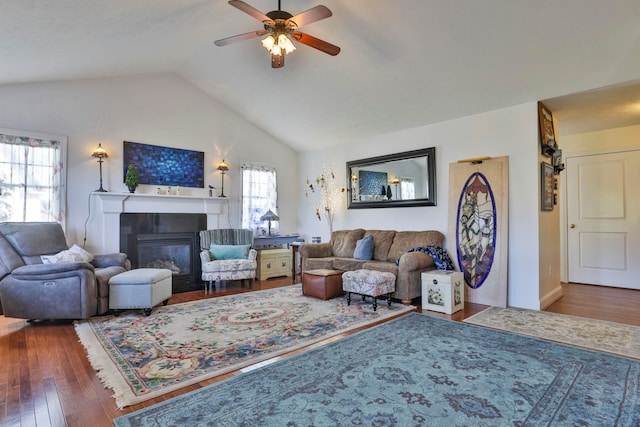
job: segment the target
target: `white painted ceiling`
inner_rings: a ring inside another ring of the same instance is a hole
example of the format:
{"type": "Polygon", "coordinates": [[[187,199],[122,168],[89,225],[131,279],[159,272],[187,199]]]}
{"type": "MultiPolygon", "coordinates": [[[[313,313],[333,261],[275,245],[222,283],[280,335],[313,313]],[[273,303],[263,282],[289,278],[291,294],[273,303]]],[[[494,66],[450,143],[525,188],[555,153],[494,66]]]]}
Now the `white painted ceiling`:
{"type": "MultiPolygon", "coordinates": [[[[282,0],[282,9],[294,15],[322,3],[332,11],[334,16],[303,27],[302,31],[343,48],[336,58],[301,44],[282,69],[271,69],[269,56],[256,39],[216,48],[214,40],[261,28],[261,23],[221,0],[0,0],[0,85],[173,71],[298,152],[352,142],[363,138],[543,99],[558,118],[560,135],[640,123],[639,109],[631,106],[640,101],[640,0],[320,0],[282,0]]],[[[277,0],[245,0],[263,13],[277,8],[277,0]]]]}

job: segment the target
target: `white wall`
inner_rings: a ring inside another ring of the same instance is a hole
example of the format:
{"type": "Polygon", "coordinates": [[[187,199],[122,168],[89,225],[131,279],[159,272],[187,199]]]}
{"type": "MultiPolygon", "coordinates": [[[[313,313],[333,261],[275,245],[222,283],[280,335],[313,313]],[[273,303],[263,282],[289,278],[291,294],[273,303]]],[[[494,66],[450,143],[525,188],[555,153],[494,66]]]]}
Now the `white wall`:
{"type": "MultiPolygon", "coordinates": [[[[334,229],[367,228],[406,230],[422,230],[435,229],[447,234],[448,222],[451,215],[448,211],[448,174],[449,164],[461,159],[485,156],[509,156],[509,203],[508,306],[536,309],[540,309],[539,286],[538,251],[539,181],[537,103],[528,103],[522,105],[393,133],[330,149],[300,154],[298,192],[302,195],[306,178],[313,179],[323,167],[333,169],[342,185],[346,185],[346,161],[435,146],[437,169],[437,207],[425,207],[365,209],[346,210],[346,195],[342,199],[335,216],[334,229]]],[[[300,200],[300,228],[307,240],[313,235],[320,235],[325,242],[329,237],[329,229],[324,221],[318,221],[311,203],[303,195],[300,200]]],[[[449,254],[454,255],[453,242],[448,241],[449,254]]]]}
{"type": "MultiPolygon", "coordinates": [[[[231,169],[225,178],[225,193],[229,198],[230,210],[220,225],[239,227],[240,164],[244,162],[262,163],[275,166],[278,170],[280,231],[285,232],[297,232],[297,195],[296,190],[297,154],[175,74],[155,74],[130,77],[4,86],[0,87],[0,128],[5,128],[68,136],[67,198],[67,238],[70,243],[83,243],[84,224],[87,219],[89,193],[99,187],[98,163],[90,156],[100,141],[110,156],[103,164],[104,187],[110,192],[124,192],[122,154],[123,140],[202,151],[205,151],[205,186],[212,184],[220,190],[220,174],[214,169],[223,158],[231,169]]],[[[86,248],[92,251],[91,230],[97,224],[89,219],[86,248]]],[[[209,192],[204,189],[184,189],[187,194],[204,196],[209,192]]],[[[137,191],[144,193],[155,192],[155,186],[140,186],[137,191]]]]}

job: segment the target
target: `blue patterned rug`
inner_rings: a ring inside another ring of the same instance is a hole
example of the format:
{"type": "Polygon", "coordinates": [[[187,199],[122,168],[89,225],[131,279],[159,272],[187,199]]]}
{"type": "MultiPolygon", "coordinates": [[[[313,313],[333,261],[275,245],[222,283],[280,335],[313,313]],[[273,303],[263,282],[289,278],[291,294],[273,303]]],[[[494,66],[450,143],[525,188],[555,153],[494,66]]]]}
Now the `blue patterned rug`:
{"type": "Polygon", "coordinates": [[[384,426],[640,426],[640,361],[555,343],[534,338],[441,319],[418,313],[411,313],[399,318],[309,351],[115,419],[116,426],[384,426]]]}

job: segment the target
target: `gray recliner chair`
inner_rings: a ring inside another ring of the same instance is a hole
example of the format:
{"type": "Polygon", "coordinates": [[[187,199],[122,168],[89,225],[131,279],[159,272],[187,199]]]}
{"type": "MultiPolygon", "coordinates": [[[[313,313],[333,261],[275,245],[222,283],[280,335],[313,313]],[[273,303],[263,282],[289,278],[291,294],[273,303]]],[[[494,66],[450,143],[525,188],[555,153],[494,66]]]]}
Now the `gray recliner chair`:
{"type": "Polygon", "coordinates": [[[103,314],[109,310],[108,292],[109,288],[108,282],[111,277],[130,269],[131,264],[126,254],[95,255],[91,262],[68,262],[49,264],[43,264],[41,256],[57,254],[68,249],[65,236],[60,224],[45,222],[0,222],[0,298],[5,316],[26,319],[85,319],[97,314],[103,314]]]}

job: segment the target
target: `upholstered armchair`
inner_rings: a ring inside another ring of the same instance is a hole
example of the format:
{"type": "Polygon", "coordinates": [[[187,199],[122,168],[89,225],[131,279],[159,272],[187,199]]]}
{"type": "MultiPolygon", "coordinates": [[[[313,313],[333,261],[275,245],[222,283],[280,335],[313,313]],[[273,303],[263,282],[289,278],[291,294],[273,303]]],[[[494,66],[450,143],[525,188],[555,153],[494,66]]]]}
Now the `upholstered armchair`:
{"type": "MultiPolygon", "coordinates": [[[[257,252],[253,247],[253,231],[246,229],[214,229],[200,231],[200,244],[201,250],[200,255],[202,267],[202,280],[208,283],[209,293],[213,290],[214,283],[232,280],[248,281],[251,288],[256,275],[257,263],[257,252]]],[[[207,291],[207,285],[204,290],[207,291]]]]}
{"type": "Polygon", "coordinates": [[[109,287],[108,282],[111,277],[130,269],[130,263],[125,254],[93,255],[76,246],[68,248],[62,227],[58,223],[40,222],[0,222],[0,296],[5,316],[28,319],[85,319],[94,315],[107,313],[109,305],[108,296],[109,287]]]}

